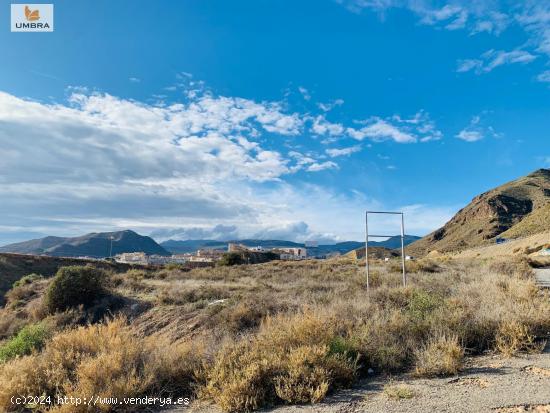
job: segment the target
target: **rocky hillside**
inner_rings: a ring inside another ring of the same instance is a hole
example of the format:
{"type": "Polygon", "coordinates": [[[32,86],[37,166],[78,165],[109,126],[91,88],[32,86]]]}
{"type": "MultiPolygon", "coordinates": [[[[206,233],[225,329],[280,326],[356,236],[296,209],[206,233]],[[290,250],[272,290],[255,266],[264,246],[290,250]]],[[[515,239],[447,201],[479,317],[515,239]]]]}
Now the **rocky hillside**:
{"type": "Polygon", "coordinates": [[[431,251],[448,252],[462,250],[473,247],[495,243],[496,238],[516,238],[531,235],[545,231],[550,230],[550,169],[540,169],[526,176],[505,184],[475,197],[469,205],[462,209],[448,222],[444,226],[406,248],[409,254],[422,255],[431,251]]]}
{"type": "Polygon", "coordinates": [[[48,237],[4,246],[0,248],[0,253],[12,253],[42,255],[65,257],[83,257],[103,258],[111,256],[111,237],[112,239],[112,255],[127,252],[144,252],[148,254],[169,255],[171,254],[149,237],[140,235],[130,230],[122,231],[102,233],[93,233],[78,237],[71,238],[53,237],[48,237]]]}

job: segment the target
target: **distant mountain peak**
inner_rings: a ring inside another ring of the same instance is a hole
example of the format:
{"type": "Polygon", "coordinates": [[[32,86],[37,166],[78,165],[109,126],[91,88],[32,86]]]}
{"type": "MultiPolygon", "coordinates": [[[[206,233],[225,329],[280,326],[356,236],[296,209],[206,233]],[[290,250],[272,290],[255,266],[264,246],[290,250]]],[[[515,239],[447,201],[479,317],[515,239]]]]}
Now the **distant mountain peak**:
{"type": "Polygon", "coordinates": [[[141,235],[131,230],[118,231],[98,233],[97,232],[91,233],[78,237],[47,237],[9,245],[0,248],[0,252],[7,252],[27,254],[72,257],[84,256],[98,258],[103,258],[126,252],[144,252],[150,255],[171,255],[168,251],[155,242],[152,238],[141,235]]]}

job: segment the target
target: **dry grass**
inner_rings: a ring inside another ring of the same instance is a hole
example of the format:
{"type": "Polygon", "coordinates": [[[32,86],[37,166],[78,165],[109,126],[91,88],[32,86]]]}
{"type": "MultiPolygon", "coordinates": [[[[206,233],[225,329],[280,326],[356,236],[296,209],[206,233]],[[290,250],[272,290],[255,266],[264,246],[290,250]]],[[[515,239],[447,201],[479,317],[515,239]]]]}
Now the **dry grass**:
{"type": "Polygon", "coordinates": [[[403,384],[394,384],[390,382],[383,387],[383,391],[386,396],[391,399],[397,400],[404,399],[410,399],[414,397],[415,393],[410,386],[403,384]]]}
{"type": "Polygon", "coordinates": [[[347,258],[323,261],[278,262],[249,266],[220,267],[189,270],[174,268],[157,271],[132,271],[125,275],[111,276],[111,289],[125,301],[119,310],[130,319],[128,324],[118,319],[109,323],[75,328],[82,319],[78,309],[69,314],[58,313],[52,316],[36,311],[49,280],[35,293],[23,296],[18,305],[0,309],[0,334],[7,338],[16,333],[23,325],[41,321],[44,317],[55,317],[54,328],[58,333],[39,353],[13,360],[0,367],[0,407],[7,409],[6,398],[14,392],[119,395],[127,396],[176,392],[213,400],[226,411],[247,411],[274,404],[318,402],[335,389],[348,386],[369,369],[379,372],[414,371],[422,375],[454,375],[460,368],[463,355],[492,351],[509,354],[536,349],[537,340],[550,332],[550,300],[535,287],[530,269],[525,260],[492,261],[455,260],[432,258],[428,261],[417,261],[415,271],[409,274],[409,286],[401,287],[401,275],[390,263],[374,262],[372,290],[367,295],[362,264],[347,258]]]}
{"type": "Polygon", "coordinates": [[[222,348],[217,356],[216,361],[208,376],[208,384],[204,392],[226,411],[246,411],[277,402],[301,403],[321,401],[328,392],[338,387],[348,385],[354,380],[356,371],[356,360],[353,354],[337,351],[330,345],[340,333],[335,319],[327,316],[308,312],[289,317],[281,316],[274,318],[267,318],[257,335],[250,339],[244,339],[222,348]]]}
{"type": "MultiPolygon", "coordinates": [[[[58,334],[46,346],[42,353],[24,357],[0,365],[0,409],[7,411],[16,411],[18,407],[11,404],[10,399],[14,395],[30,394],[51,396],[53,400],[58,396],[72,396],[95,395],[99,397],[136,397],[144,395],[179,394],[189,395],[196,380],[196,374],[201,372],[203,349],[194,344],[181,344],[173,347],[166,343],[135,337],[123,319],[116,319],[105,324],[79,328],[58,334]]],[[[87,406],[57,405],[51,411],[62,412],[87,411],[87,406]]],[[[112,407],[107,404],[98,406],[101,411],[111,411],[112,407]]]]}
{"type": "Polygon", "coordinates": [[[503,320],[500,325],[497,333],[495,347],[497,351],[506,356],[510,357],[520,352],[528,352],[535,351],[538,347],[535,342],[535,338],[532,334],[531,329],[526,325],[514,319],[509,320],[503,320]]]}
{"type": "Polygon", "coordinates": [[[431,337],[428,341],[416,354],[417,361],[415,371],[415,375],[427,377],[454,375],[461,370],[463,363],[464,349],[462,348],[456,335],[449,336],[443,334],[431,337]]]}

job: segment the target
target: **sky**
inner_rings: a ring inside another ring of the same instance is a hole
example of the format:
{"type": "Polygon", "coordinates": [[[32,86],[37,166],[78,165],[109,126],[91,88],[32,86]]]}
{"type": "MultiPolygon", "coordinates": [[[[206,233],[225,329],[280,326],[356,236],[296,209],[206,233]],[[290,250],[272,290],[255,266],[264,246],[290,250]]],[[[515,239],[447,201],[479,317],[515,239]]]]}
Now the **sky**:
{"type": "MultiPolygon", "coordinates": [[[[90,232],[132,229],[157,240],[210,238],[223,240],[239,238],[314,240],[327,243],[364,239],[364,210],[404,211],[406,233],[423,236],[442,225],[477,194],[550,164],[550,1],[306,0],[225,0],[54,1],[55,30],[51,33],[10,33],[10,2],[0,0],[0,245],[48,235],[75,236],[90,232]]],[[[372,217],[372,230],[398,233],[398,222],[372,217]]]]}

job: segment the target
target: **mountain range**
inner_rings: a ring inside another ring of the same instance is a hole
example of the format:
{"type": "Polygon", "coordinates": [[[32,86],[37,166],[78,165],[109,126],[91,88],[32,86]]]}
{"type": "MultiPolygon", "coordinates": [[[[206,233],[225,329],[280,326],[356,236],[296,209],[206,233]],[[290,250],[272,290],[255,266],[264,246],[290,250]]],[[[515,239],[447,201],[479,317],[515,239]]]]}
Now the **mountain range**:
{"type": "MultiPolygon", "coordinates": [[[[458,251],[478,246],[494,243],[500,238],[507,239],[523,237],[550,230],[550,169],[540,169],[528,175],[497,187],[477,196],[442,227],[422,238],[406,234],[405,239],[408,254],[419,256],[433,251],[446,252],[458,251]]],[[[84,257],[103,258],[125,252],[144,252],[150,255],[164,255],[193,252],[201,248],[226,249],[228,241],[252,247],[259,246],[264,248],[283,247],[306,247],[303,243],[281,240],[269,240],[247,239],[226,241],[210,240],[167,240],[159,244],[150,237],[140,235],[130,230],[116,232],[94,233],[72,238],[50,236],[0,247],[0,253],[12,253],[42,255],[61,257],[84,257]]],[[[316,247],[308,247],[308,255],[315,257],[342,254],[364,247],[363,242],[348,241],[329,245],[320,245],[316,247]]],[[[383,241],[368,243],[373,247],[395,249],[400,247],[400,237],[396,236],[383,241]]]]}
{"type": "MultiPolygon", "coordinates": [[[[242,239],[242,240],[219,241],[213,240],[185,240],[181,241],[175,240],[168,240],[161,243],[160,245],[172,253],[186,253],[193,252],[200,248],[215,249],[225,249],[228,243],[238,243],[250,247],[275,248],[273,247],[300,248],[304,248],[307,244],[281,240],[242,239]]],[[[308,256],[315,257],[337,254],[344,254],[348,252],[364,246],[364,242],[352,241],[339,242],[341,243],[320,245],[316,247],[307,246],[307,252],[308,256]]],[[[401,243],[400,236],[395,236],[383,241],[370,241],[369,245],[391,249],[400,247],[401,243]]],[[[420,239],[420,237],[409,235],[405,235],[404,240],[405,246],[420,239]]]]}
{"type": "Polygon", "coordinates": [[[550,169],[540,169],[530,174],[492,189],[475,197],[467,206],[462,209],[448,222],[442,227],[409,246],[408,251],[415,255],[422,255],[432,251],[445,252],[458,251],[470,248],[494,243],[499,239],[510,239],[523,237],[550,230],[550,169]]]}
{"type": "MultiPolygon", "coordinates": [[[[203,248],[208,249],[226,249],[229,242],[241,244],[251,247],[259,246],[267,249],[277,247],[305,247],[306,244],[283,240],[269,240],[249,239],[225,241],[211,240],[168,240],[159,244],[150,237],[140,235],[132,230],[113,232],[93,233],[78,237],[56,237],[52,236],[8,245],[0,247],[0,253],[12,253],[53,256],[58,257],[82,257],[103,258],[126,252],[144,252],[149,255],[166,255],[186,253],[191,253],[203,248]],[[112,252],[111,249],[111,237],[112,239],[112,252]]],[[[338,254],[344,254],[362,246],[364,242],[348,241],[329,245],[320,245],[316,247],[308,247],[308,256],[317,257],[338,254]]],[[[400,237],[393,237],[384,241],[372,242],[372,246],[378,246],[392,249],[400,246],[400,237]]],[[[406,244],[416,241],[419,237],[407,235],[404,240],[406,244]]]]}
{"type": "Polygon", "coordinates": [[[168,251],[155,242],[152,238],[140,235],[133,231],[129,230],[122,231],[99,233],[92,233],[78,237],[58,237],[50,236],[43,238],[7,245],[0,248],[0,253],[12,253],[53,256],[60,257],[82,257],[103,258],[126,252],[144,252],[150,255],[171,255],[168,251]]]}

